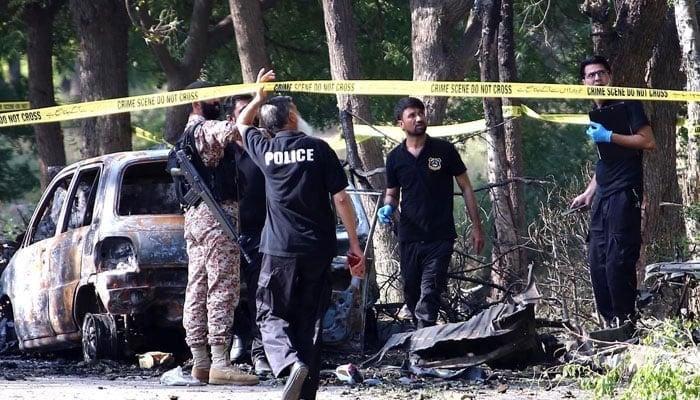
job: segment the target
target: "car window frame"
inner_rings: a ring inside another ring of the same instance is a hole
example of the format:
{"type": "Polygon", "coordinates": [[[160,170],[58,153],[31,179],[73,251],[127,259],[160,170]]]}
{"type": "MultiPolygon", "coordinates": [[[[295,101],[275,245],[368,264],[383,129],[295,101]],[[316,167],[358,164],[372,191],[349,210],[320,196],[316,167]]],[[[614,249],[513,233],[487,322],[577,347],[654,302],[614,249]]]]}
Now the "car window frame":
{"type": "Polygon", "coordinates": [[[76,169],[61,173],[52,180],[40,199],[35,209],[24,239],[22,247],[27,247],[39,242],[45,240],[55,237],[62,230],[66,205],[72,183],[75,176],[76,169]],[[56,218],[53,234],[35,241],[36,236],[39,232],[40,226],[47,211],[50,213],[54,205],[55,197],[57,190],[67,181],[68,184],[65,188],[65,193],[57,219],[56,218]]]}

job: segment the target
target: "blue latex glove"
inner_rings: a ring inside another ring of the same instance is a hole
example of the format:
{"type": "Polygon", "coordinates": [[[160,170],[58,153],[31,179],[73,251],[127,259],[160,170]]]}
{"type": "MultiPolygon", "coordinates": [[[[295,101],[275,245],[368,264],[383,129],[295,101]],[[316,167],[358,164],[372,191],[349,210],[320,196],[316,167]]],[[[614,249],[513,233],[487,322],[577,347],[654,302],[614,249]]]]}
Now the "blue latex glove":
{"type": "Polygon", "coordinates": [[[597,122],[591,121],[591,122],[586,132],[593,141],[597,143],[602,142],[608,143],[611,142],[612,131],[611,131],[606,128],[601,124],[597,122]]]}
{"type": "Polygon", "coordinates": [[[392,205],[388,204],[380,208],[377,213],[378,218],[381,223],[386,224],[391,223],[392,220],[391,217],[394,211],[394,207],[392,205]]]}

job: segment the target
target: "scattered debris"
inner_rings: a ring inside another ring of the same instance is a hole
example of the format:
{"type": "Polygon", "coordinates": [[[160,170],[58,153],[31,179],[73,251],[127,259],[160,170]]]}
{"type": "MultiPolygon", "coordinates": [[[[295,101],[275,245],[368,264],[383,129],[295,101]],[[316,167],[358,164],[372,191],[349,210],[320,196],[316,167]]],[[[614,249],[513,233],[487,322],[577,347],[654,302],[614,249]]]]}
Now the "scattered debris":
{"type": "Polygon", "coordinates": [[[200,380],[190,375],[185,375],[182,370],[181,366],[177,366],[177,367],[165,372],[160,378],[160,384],[168,386],[201,386],[205,384],[200,380]]]}
{"type": "Polygon", "coordinates": [[[155,351],[151,351],[143,354],[137,354],[137,356],[140,368],[144,368],[147,369],[152,368],[157,365],[169,366],[173,364],[175,360],[172,353],[167,353],[155,351]]]}
{"type": "Polygon", "coordinates": [[[420,372],[439,377],[439,372],[427,370],[433,368],[460,369],[485,364],[519,368],[528,364],[530,358],[541,350],[535,327],[534,305],[495,304],[467,321],[459,323],[444,324],[392,335],[382,349],[361,365],[378,364],[389,349],[402,348],[410,354],[410,365],[425,368],[420,372]]]}
{"type": "Polygon", "coordinates": [[[360,383],[363,383],[364,379],[360,371],[353,363],[338,366],[335,371],[336,376],[343,382],[353,385],[360,383]]]}

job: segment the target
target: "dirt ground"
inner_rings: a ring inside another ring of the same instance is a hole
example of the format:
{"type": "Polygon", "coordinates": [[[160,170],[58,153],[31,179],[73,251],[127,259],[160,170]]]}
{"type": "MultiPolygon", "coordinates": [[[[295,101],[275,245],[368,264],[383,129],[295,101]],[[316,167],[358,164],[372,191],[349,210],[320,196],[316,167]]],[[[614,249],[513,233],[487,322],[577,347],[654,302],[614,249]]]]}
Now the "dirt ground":
{"type": "MultiPolygon", "coordinates": [[[[159,366],[149,369],[143,369],[135,362],[101,361],[95,364],[87,364],[75,357],[65,357],[61,355],[44,355],[40,356],[13,355],[0,357],[0,398],[10,400],[20,399],[129,400],[199,400],[222,399],[250,400],[254,399],[269,400],[280,397],[285,380],[268,377],[257,386],[251,387],[217,386],[167,386],[160,383],[160,376],[177,365],[159,366]]],[[[334,370],[338,363],[359,362],[351,356],[341,357],[329,354],[323,366],[322,383],[317,396],[318,400],[359,399],[487,399],[492,400],[515,399],[536,399],[549,400],[570,398],[575,399],[592,398],[589,394],[579,389],[575,382],[557,383],[542,378],[542,367],[529,368],[523,371],[490,370],[479,368],[469,372],[469,378],[449,379],[412,377],[401,371],[400,367],[384,364],[380,367],[361,369],[366,384],[349,385],[336,377],[334,370]]],[[[189,369],[186,362],[182,367],[186,373],[189,369]]]]}

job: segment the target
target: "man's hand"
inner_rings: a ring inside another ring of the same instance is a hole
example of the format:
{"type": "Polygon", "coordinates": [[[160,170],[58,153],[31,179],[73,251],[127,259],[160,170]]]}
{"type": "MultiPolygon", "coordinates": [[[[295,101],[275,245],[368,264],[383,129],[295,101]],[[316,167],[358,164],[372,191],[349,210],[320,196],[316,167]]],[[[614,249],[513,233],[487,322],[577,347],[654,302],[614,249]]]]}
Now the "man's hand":
{"type": "Polygon", "coordinates": [[[611,142],[612,132],[599,123],[592,120],[586,132],[591,139],[596,143],[603,142],[607,143],[611,142]]]}
{"type": "MultiPolygon", "coordinates": [[[[238,131],[243,135],[248,127],[253,126],[259,110],[266,98],[267,94],[265,91],[265,87],[264,83],[275,80],[275,74],[273,70],[266,71],[264,68],[261,68],[258,73],[257,77],[258,89],[253,99],[241,112],[236,121],[238,131]]],[[[246,140],[241,140],[244,145],[246,140]]]]}
{"type": "Polygon", "coordinates": [[[388,204],[380,208],[377,213],[378,218],[381,223],[386,224],[391,223],[392,220],[391,217],[394,211],[394,207],[392,205],[388,204]]]}
{"type": "Polygon", "coordinates": [[[587,191],[577,196],[571,203],[570,206],[570,210],[574,210],[583,211],[591,207],[595,193],[593,192],[587,191]]]}
{"type": "Polygon", "coordinates": [[[347,256],[347,264],[349,271],[350,269],[351,276],[359,278],[364,280],[366,273],[366,269],[364,256],[362,254],[358,255],[348,251],[347,256]]]}
{"type": "MultiPolygon", "coordinates": [[[[256,82],[260,84],[265,82],[274,81],[276,77],[274,70],[271,69],[266,71],[265,68],[261,68],[258,73],[256,82]]],[[[259,85],[257,93],[258,98],[262,99],[266,99],[267,94],[264,89],[265,89],[265,85],[259,85]]]]}

